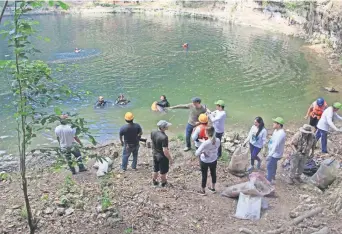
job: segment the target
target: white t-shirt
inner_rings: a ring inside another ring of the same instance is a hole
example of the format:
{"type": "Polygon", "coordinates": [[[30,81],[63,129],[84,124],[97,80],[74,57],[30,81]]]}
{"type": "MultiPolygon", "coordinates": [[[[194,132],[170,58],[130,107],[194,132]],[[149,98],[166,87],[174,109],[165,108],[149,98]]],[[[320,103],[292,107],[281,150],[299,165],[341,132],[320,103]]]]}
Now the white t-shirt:
{"type": "Polygon", "coordinates": [[[254,125],[253,125],[250,130],[248,137],[250,143],[256,147],[261,148],[265,145],[266,141],[267,133],[267,131],[264,127],[261,131],[257,137],[256,135],[258,131],[258,127],[257,127],[254,125]]]}
{"type": "Polygon", "coordinates": [[[205,163],[210,163],[216,161],[218,157],[218,149],[220,145],[221,144],[220,139],[216,138],[215,140],[215,144],[212,144],[211,138],[205,141],[204,141],[196,151],[195,155],[198,156],[200,156],[201,161],[205,163]]]}
{"type": "Polygon", "coordinates": [[[71,147],[74,141],[75,141],[74,138],[76,133],[76,129],[72,129],[70,125],[60,125],[56,127],[55,132],[56,135],[59,139],[61,148],[71,147]]]}
{"type": "Polygon", "coordinates": [[[269,151],[268,156],[270,156],[276,158],[280,158],[283,156],[284,150],[285,145],[286,135],[285,131],[282,129],[278,129],[280,130],[274,130],[271,140],[269,142],[269,147],[268,145],[269,151]]]}
{"type": "Polygon", "coordinates": [[[335,130],[336,131],[338,131],[338,128],[334,125],[333,121],[337,118],[340,120],[342,120],[342,117],[340,116],[335,112],[333,112],[333,107],[329,107],[323,112],[322,116],[317,125],[317,128],[325,131],[329,131],[329,126],[335,130]]]}
{"type": "Polygon", "coordinates": [[[210,113],[208,116],[212,123],[216,133],[223,133],[224,131],[225,122],[226,116],[226,112],[224,110],[220,111],[219,110],[215,110],[215,111],[210,113]]]}

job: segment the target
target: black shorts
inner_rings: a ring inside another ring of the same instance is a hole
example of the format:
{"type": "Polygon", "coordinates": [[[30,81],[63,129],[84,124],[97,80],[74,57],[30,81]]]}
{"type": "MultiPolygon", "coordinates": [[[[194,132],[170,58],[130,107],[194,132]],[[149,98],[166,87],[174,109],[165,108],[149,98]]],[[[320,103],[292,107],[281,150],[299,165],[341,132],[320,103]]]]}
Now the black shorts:
{"type": "Polygon", "coordinates": [[[159,172],[160,174],[164,174],[168,173],[169,169],[169,161],[167,157],[163,156],[158,158],[154,156],[153,158],[154,160],[154,172],[159,172]]]}
{"type": "Polygon", "coordinates": [[[316,118],[310,117],[309,125],[313,126],[313,127],[317,128],[317,126],[319,119],[318,119],[315,117],[316,118]]]}

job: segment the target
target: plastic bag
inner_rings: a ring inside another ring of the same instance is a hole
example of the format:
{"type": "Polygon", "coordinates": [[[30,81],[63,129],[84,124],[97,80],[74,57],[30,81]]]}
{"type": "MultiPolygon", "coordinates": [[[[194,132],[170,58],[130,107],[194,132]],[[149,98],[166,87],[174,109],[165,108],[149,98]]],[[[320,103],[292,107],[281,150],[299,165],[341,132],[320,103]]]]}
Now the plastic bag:
{"type": "Polygon", "coordinates": [[[105,157],[107,158],[101,160],[97,160],[95,164],[92,166],[96,169],[98,169],[96,174],[97,174],[98,177],[101,177],[108,173],[109,169],[110,170],[113,163],[113,159],[112,161],[109,157],[105,157]]]}
{"type": "Polygon", "coordinates": [[[321,189],[324,189],[328,187],[336,178],[338,173],[338,169],[340,166],[338,162],[334,159],[325,159],[321,164],[319,168],[315,174],[311,177],[309,181],[316,186],[321,189]]]}
{"type": "Polygon", "coordinates": [[[236,217],[241,219],[258,220],[260,219],[261,207],[262,202],[262,198],[263,197],[246,195],[242,193],[240,193],[236,211],[235,216],[236,217]]]}
{"type": "Polygon", "coordinates": [[[233,198],[238,197],[240,193],[243,193],[247,195],[264,196],[268,195],[274,191],[274,187],[268,182],[263,173],[259,172],[252,172],[249,177],[250,181],[231,186],[228,187],[223,190],[221,194],[223,196],[233,198]]]}
{"type": "Polygon", "coordinates": [[[234,152],[228,166],[228,170],[231,172],[240,173],[244,173],[246,170],[249,164],[249,153],[248,155],[249,149],[245,147],[240,146],[242,147],[238,147],[234,152]]]}
{"type": "Polygon", "coordinates": [[[319,167],[313,159],[309,159],[306,163],[304,167],[303,175],[304,174],[308,176],[313,176],[317,171],[319,167]]]}

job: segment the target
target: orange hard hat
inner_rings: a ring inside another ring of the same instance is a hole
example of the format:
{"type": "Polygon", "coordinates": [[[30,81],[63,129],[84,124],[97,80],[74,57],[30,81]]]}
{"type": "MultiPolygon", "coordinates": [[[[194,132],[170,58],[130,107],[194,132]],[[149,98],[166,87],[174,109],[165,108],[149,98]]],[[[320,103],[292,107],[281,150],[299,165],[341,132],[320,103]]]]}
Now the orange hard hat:
{"type": "Polygon", "coordinates": [[[198,119],[200,123],[208,123],[208,116],[205,114],[200,114],[198,119]]]}
{"type": "Polygon", "coordinates": [[[124,117],[126,121],[132,121],[134,119],[134,115],[130,112],[128,112],[124,115],[126,116],[124,117]]]}

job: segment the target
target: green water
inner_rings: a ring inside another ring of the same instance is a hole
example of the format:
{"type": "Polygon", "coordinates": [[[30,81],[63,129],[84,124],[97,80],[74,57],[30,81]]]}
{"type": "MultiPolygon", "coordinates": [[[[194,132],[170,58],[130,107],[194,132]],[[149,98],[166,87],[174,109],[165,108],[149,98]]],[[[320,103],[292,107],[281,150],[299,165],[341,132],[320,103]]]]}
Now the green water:
{"type": "MultiPolygon", "coordinates": [[[[165,115],[151,112],[150,107],[153,101],[159,99],[160,95],[165,94],[172,105],[190,102],[191,97],[198,96],[213,110],[215,99],[222,99],[227,103],[226,110],[228,114],[227,129],[238,127],[248,130],[255,116],[262,116],[269,127],[272,117],[283,116],[287,122],[301,122],[308,106],[317,96],[324,96],[329,102],[337,100],[342,96],[323,93],[319,87],[328,85],[337,78],[327,70],[325,62],[317,59],[315,55],[306,54],[302,51],[303,41],[249,27],[233,26],[217,22],[171,17],[156,17],[141,15],[99,15],[69,16],[41,16],[33,17],[42,22],[38,27],[42,36],[51,38],[50,43],[39,42],[38,47],[43,53],[39,55],[40,59],[48,61],[63,53],[72,52],[75,47],[87,50],[97,50],[99,54],[82,59],[64,61],[67,66],[77,65],[74,71],[63,74],[55,74],[61,82],[70,86],[75,90],[89,90],[92,94],[82,99],[72,99],[65,102],[53,104],[67,110],[79,113],[87,119],[94,134],[100,142],[117,137],[119,128],[124,123],[123,116],[126,111],[132,111],[146,134],[155,127],[156,122],[160,119],[170,120],[173,124],[172,133],[182,132],[187,121],[188,115],[187,110],[171,110],[165,115]],[[131,103],[125,107],[116,106],[103,110],[93,110],[93,104],[100,94],[108,100],[113,100],[122,92],[131,99],[131,103]],[[189,51],[184,51],[181,46],[186,41],[190,46],[189,51]]],[[[14,145],[14,126],[11,119],[10,109],[1,107],[0,118],[0,136],[11,136],[0,140],[0,150],[11,151],[14,145]]],[[[10,101],[7,78],[2,74],[0,82],[0,103],[2,107],[10,101]]],[[[39,135],[35,143],[42,144],[50,143],[54,137],[51,132],[46,135],[39,135]]],[[[5,55],[10,54],[4,40],[0,42],[0,59],[6,59],[5,55]]],[[[54,68],[59,61],[51,61],[54,68]]]]}

